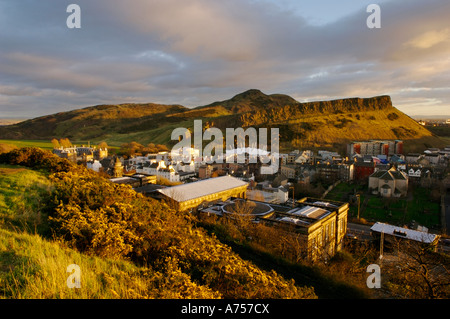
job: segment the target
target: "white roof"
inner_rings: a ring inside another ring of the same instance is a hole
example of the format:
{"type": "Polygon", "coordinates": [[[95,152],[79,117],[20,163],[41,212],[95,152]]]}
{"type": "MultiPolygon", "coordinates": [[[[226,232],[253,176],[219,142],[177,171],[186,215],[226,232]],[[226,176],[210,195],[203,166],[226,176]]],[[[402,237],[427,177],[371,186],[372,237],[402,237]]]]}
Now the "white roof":
{"type": "Polygon", "coordinates": [[[286,222],[293,223],[299,225],[305,224],[309,224],[308,222],[295,218],[285,216],[285,217],[280,218],[279,220],[286,222]]]}
{"type": "Polygon", "coordinates": [[[378,222],[371,227],[371,231],[382,232],[391,235],[399,237],[422,242],[427,243],[431,243],[435,240],[438,235],[427,233],[422,231],[414,230],[409,229],[396,226],[378,222]],[[405,234],[402,237],[401,233],[405,234]]]}
{"type": "Polygon", "coordinates": [[[325,210],[321,208],[309,206],[304,206],[306,207],[299,208],[295,208],[288,211],[287,213],[295,215],[307,217],[317,219],[319,219],[329,214],[329,211],[325,210]]]}
{"type": "Polygon", "coordinates": [[[248,185],[248,183],[240,180],[231,176],[226,175],[221,177],[211,178],[191,183],[183,184],[158,190],[159,192],[176,201],[181,202],[208,195],[248,185]]]}

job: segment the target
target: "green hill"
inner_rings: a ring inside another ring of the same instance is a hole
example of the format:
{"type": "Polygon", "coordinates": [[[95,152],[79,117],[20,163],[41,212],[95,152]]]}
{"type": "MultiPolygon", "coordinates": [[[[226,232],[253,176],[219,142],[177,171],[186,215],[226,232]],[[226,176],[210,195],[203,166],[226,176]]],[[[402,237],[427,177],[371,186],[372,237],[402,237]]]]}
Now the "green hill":
{"type": "Polygon", "coordinates": [[[4,139],[25,139],[48,140],[55,138],[67,137],[72,140],[97,142],[106,141],[109,145],[118,146],[123,143],[134,141],[144,144],[151,142],[171,146],[176,142],[171,140],[171,132],[178,127],[193,128],[193,120],[202,119],[205,126],[214,126],[223,130],[228,127],[277,127],[281,130],[281,148],[324,147],[337,149],[344,143],[353,140],[378,139],[405,139],[405,151],[418,151],[427,147],[442,147],[445,143],[414,120],[393,106],[389,96],[382,96],[367,98],[353,98],[302,103],[286,95],[280,94],[267,95],[255,88],[236,95],[230,99],[192,108],[188,108],[180,105],[140,104],[99,105],[40,117],[0,128],[0,136],[4,139]]]}

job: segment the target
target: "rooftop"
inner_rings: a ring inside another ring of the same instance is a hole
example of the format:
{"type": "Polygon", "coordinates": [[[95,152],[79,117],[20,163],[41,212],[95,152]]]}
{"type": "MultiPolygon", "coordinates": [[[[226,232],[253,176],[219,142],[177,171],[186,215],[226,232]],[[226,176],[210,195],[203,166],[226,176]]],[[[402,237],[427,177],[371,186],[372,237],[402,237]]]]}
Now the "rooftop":
{"type": "Polygon", "coordinates": [[[250,201],[239,199],[233,201],[226,204],[222,207],[223,212],[231,214],[249,214],[257,216],[259,215],[263,216],[273,211],[273,208],[269,205],[262,202],[250,201]]]}
{"type": "Polygon", "coordinates": [[[371,230],[376,232],[383,233],[398,237],[426,243],[432,243],[440,235],[437,235],[421,231],[413,230],[392,225],[378,222],[371,227],[371,230]]]}
{"type": "Polygon", "coordinates": [[[197,198],[231,189],[248,185],[249,184],[231,176],[227,175],[222,177],[211,178],[191,183],[183,184],[158,190],[160,192],[166,196],[180,202],[186,201],[197,198]]]}
{"type": "Polygon", "coordinates": [[[319,219],[329,214],[330,212],[321,208],[309,206],[305,206],[303,207],[297,207],[287,212],[289,214],[296,215],[302,217],[306,217],[314,219],[319,219]]]}

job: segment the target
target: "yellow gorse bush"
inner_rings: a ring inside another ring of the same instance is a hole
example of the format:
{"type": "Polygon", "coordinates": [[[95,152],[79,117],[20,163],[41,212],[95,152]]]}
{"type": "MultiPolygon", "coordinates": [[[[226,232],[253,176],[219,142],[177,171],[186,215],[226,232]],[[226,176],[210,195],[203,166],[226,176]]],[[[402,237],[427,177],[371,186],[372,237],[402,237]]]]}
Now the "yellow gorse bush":
{"type": "Polygon", "coordinates": [[[110,259],[125,259],[153,270],[149,276],[154,276],[148,289],[153,291],[150,295],[157,295],[163,298],[189,298],[195,296],[202,298],[317,298],[312,288],[296,286],[294,280],[287,280],[273,271],[263,271],[250,262],[243,259],[228,246],[223,244],[214,236],[209,235],[204,229],[196,227],[187,216],[178,213],[163,203],[145,197],[137,193],[129,186],[115,184],[94,172],[83,167],[71,164],[41,150],[32,150],[28,149],[7,155],[7,159],[17,164],[31,166],[33,161],[39,168],[44,168],[51,172],[50,178],[53,188],[45,207],[52,236],[83,253],[110,259]]]}

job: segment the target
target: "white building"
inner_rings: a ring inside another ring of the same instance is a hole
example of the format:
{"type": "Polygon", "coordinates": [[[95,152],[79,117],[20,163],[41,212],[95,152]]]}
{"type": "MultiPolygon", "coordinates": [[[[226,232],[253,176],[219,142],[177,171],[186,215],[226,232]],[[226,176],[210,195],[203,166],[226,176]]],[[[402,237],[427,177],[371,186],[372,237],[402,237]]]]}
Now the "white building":
{"type": "Polygon", "coordinates": [[[178,172],[174,168],[172,165],[166,165],[165,161],[161,161],[157,162],[146,162],[145,164],[141,165],[136,168],[136,173],[140,173],[162,177],[172,182],[180,182],[180,176],[178,172]]]}
{"type": "Polygon", "coordinates": [[[247,190],[247,198],[251,200],[267,202],[268,203],[282,204],[287,202],[289,198],[288,190],[285,187],[282,186],[278,187],[263,187],[263,190],[257,189],[247,190]]]}
{"type": "Polygon", "coordinates": [[[95,161],[90,161],[86,163],[86,167],[89,169],[91,169],[95,171],[95,172],[99,172],[101,170],[102,166],[102,164],[97,160],[93,160],[95,161]]]}

